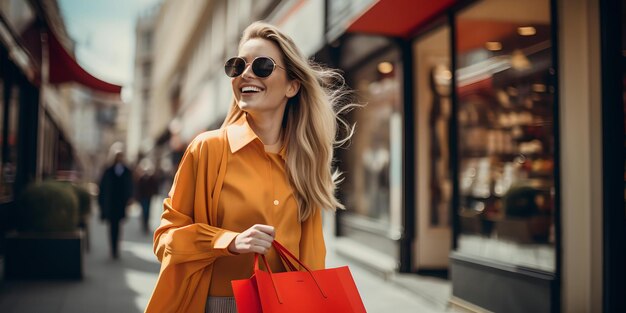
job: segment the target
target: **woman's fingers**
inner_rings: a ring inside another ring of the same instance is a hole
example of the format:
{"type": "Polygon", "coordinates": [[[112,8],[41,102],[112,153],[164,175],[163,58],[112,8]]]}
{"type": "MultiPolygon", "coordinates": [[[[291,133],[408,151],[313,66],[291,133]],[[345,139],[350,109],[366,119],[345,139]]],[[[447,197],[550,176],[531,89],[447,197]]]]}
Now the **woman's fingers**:
{"type": "Polygon", "coordinates": [[[275,236],[275,230],[273,226],[261,224],[255,224],[249,229],[254,229],[266,234],[272,237],[273,239],[275,236]]]}
{"type": "Polygon", "coordinates": [[[260,241],[265,241],[271,244],[271,241],[272,243],[274,239],[273,236],[271,236],[263,232],[257,231],[252,231],[249,237],[260,241]]]}
{"type": "Polygon", "coordinates": [[[262,246],[254,246],[251,248],[251,252],[262,254],[266,254],[269,250],[269,248],[262,246]]]}
{"type": "Polygon", "coordinates": [[[234,247],[229,250],[239,253],[255,253],[266,254],[269,250],[274,239],[275,233],[274,227],[272,226],[260,224],[256,224],[238,235],[237,236],[234,241],[234,247]]]}

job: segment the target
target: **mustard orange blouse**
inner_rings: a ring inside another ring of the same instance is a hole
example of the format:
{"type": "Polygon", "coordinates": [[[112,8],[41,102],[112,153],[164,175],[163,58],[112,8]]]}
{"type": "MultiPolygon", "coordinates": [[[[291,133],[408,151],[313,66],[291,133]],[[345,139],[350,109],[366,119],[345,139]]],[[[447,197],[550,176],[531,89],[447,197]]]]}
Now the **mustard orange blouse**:
{"type": "MultiPolygon", "coordinates": [[[[244,114],[237,122],[222,129],[203,133],[194,139],[187,149],[182,159],[169,196],[164,202],[164,210],[159,228],[155,231],[154,242],[155,253],[162,264],[158,282],[145,312],[203,312],[207,296],[232,296],[230,280],[248,278],[252,275],[253,254],[232,255],[227,248],[237,234],[255,224],[267,224],[275,227],[277,239],[312,269],[321,269],[325,267],[325,248],[320,210],[303,222],[298,221],[297,205],[286,175],[284,158],[286,153],[284,149],[277,154],[265,152],[263,144],[248,124],[244,114]],[[222,160],[227,162],[221,190],[214,190],[222,160]]],[[[267,256],[271,268],[276,271],[285,271],[273,248],[267,256]]]]}

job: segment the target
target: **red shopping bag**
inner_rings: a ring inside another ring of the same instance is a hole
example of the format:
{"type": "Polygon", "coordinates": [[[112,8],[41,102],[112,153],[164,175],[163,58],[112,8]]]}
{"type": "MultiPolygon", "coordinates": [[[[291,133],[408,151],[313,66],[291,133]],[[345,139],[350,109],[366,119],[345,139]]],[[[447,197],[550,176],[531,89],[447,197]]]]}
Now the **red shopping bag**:
{"type": "Polygon", "coordinates": [[[334,313],[361,313],[366,311],[351,274],[347,266],[336,268],[312,271],[285,248],[275,241],[273,245],[292,271],[281,273],[272,273],[268,265],[264,255],[260,255],[268,271],[259,270],[258,255],[255,255],[254,268],[254,275],[248,279],[232,281],[232,285],[238,313],[317,313],[321,312],[334,313]],[[289,258],[300,264],[307,271],[296,271],[289,258]]]}

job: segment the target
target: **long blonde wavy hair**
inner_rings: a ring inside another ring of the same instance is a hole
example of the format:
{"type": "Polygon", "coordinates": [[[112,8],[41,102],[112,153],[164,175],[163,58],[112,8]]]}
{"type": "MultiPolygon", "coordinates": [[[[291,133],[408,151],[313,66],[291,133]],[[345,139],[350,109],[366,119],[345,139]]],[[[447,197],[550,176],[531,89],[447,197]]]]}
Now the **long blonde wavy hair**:
{"type": "MultiPolygon", "coordinates": [[[[298,94],[288,100],[283,119],[282,134],[286,143],[286,171],[298,205],[300,221],[304,221],[314,213],[317,208],[333,210],[345,208],[335,197],[335,189],[340,180],[340,172],[332,170],[332,166],[334,147],[348,141],[355,129],[338,116],[357,104],[350,104],[346,96],[349,92],[345,86],[345,82],[341,74],[334,70],[328,69],[308,61],[299,50],[291,38],[285,35],[272,25],[261,22],[255,22],[244,30],[243,35],[239,43],[239,48],[250,39],[261,38],[275,43],[281,52],[288,79],[300,81],[301,85],[298,94]],[[344,127],[346,136],[340,140],[337,136],[338,126],[344,127]]],[[[233,98],[229,112],[226,117],[222,128],[237,121],[244,113],[237,104],[237,100],[233,98]]]]}

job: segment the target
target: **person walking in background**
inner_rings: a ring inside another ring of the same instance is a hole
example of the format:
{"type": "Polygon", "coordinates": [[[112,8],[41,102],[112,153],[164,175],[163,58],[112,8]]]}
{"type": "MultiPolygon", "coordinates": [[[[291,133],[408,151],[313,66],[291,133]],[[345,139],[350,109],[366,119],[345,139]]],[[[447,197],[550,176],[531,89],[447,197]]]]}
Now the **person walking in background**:
{"type": "Polygon", "coordinates": [[[177,171],[169,197],[165,199],[161,223],[154,236],[154,251],[162,265],[159,278],[145,312],[210,312],[229,313],[237,312],[230,281],[251,277],[255,253],[266,255],[270,268],[276,272],[286,271],[277,252],[270,249],[275,238],[311,269],[324,269],[326,251],[322,230],[322,209],[344,208],[334,195],[338,174],[332,172],[333,145],[339,143],[336,136],[338,121],[339,97],[345,96],[343,78],[337,72],[310,64],[291,39],[272,25],[256,22],[247,27],[239,44],[238,55],[226,61],[224,70],[231,79],[233,95],[230,111],[220,129],[200,134],[189,144],[177,171]]]}
{"type": "Polygon", "coordinates": [[[106,220],[109,225],[111,256],[115,259],[119,258],[119,248],[120,222],[126,217],[126,208],[132,199],[133,191],[133,180],[131,171],[124,163],[124,155],[119,145],[114,144],[111,149],[110,154],[113,155],[113,163],[105,169],[102,175],[99,185],[99,190],[98,201],[100,208],[100,214],[101,220],[106,220]]]}
{"type": "Polygon", "coordinates": [[[142,210],[142,228],[145,234],[149,234],[150,230],[149,224],[151,201],[153,196],[158,193],[159,183],[155,171],[153,163],[150,159],[144,157],[140,162],[137,168],[136,187],[136,200],[140,203],[142,210]]]}

